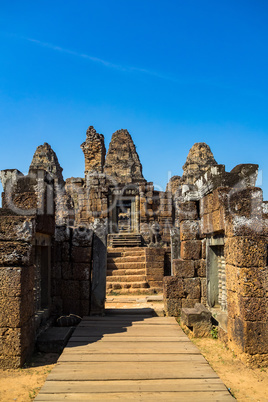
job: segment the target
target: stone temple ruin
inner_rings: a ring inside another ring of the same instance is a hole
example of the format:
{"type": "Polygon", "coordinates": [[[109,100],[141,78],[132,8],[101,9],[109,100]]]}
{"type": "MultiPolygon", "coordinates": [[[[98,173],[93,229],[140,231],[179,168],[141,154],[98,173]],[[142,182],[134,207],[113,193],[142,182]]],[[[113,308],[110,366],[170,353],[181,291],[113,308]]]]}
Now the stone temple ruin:
{"type": "Polygon", "coordinates": [[[1,178],[4,190],[0,212],[0,367],[20,367],[32,353],[38,335],[58,317],[72,313],[81,316],[104,313],[106,294],[142,294],[163,293],[166,315],[181,316],[182,321],[196,334],[205,335],[211,326],[211,315],[218,326],[219,335],[245,362],[264,365],[268,363],[267,269],[268,219],[268,203],[263,201],[262,190],[255,186],[259,166],[251,164],[238,165],[230,172],[226,172],[224,166],[217,163],[208,145],[201,143],[193,144],[183,168],[183,175],[172,177],[165,191],[156,191],[152,182],[147,182],[142,173],[142,167],[133,141],[127,130],[118,130],[113,135],[107,154],[103,137],[91,125],[87,130],[85,142],[81,146],[85,159],[85,174],[83,178],[68,178],[65,182],[56,154],[47,143],[37,148],[27,176],[15,169],[1,170],[1,178]]]}

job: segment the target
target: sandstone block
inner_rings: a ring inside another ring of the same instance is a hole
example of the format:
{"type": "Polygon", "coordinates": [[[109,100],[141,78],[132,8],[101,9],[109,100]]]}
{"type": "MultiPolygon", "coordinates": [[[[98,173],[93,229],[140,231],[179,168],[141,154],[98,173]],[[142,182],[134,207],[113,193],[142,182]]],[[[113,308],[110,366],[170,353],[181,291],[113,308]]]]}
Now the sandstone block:
{"type": "Polygon", "coordinates": [[[194,240],[199,239],[199,222],[195,220],[185,220],[180,222],[180,239],[181,241],[186,240],[194,240]]]}
{"type": "Polygon", "coordinates": [[[70,244],[68,242],[64,242],[60,244],[59,247],[61,250],[61,261],[68,262],[70,261],[70,244]]]}
{"type": "Polygon", "coordinates": [[[63,280],[61,286],[61,292],[62,298],[64,301],[70,299],[79,300],[80,298],[80,288],[79,281],[71,280],[63,280]]]}
{"type": "Polygon", "coordinates": [[[181,300],[182,304],[182,308],[192,308],[194,307],[196,303],[200,303],[200,299],[190,299],[186,298],[188,299],[183,299],[181,300]]]}
{"type": "Polygon", "coordinates": [[[190,201],[183,203],[179,203],[178,209],[177,213],[178,212],[179,221],[188,220],[194,220],[198,219],[197,205],[196,204],[194,201],[190,201]]]}
{"type": "Polygon", "coordinates": [[[91,262],[91,248],[89,247],[72,247],[72,259],[74,262],[89,263],[91,262]]]}
{"type": "Polygon", "coordinates": [[[225,244],[225,255],[226,263],[232,265],[242,267],[262,267],[266,266],[267,252],[267,247],[265,239],[261,238],[241,237],[234,237],[236,238],[226,239],[225,244]]]}
{"type": "Polygon", "coordinates": [[[205,214],[201,217],[200,224],[200,235],[202,236],[208,234],[213,233],[213,229],[212,214],[205,214]]]}
{"type": "Polygon", "coordinates": [[[227,290],[234,292],[237,292],[238,288],[239,269],[235,266],[227,264],[226,265],[226,286],[227,290]]]}
{"type": "Polygon", "coordinates": [[[229,193],[228,200],[229,214],[236,216],[261,219],[262,217],[262,203],[263,199],[262,194],[262,189],[254,187],[243,189],[237,189],[229,193]]]}
{"type": "Polygon", "coordinates": [[[26,294],[33,289],[34,285],[34,266],[27,266],[25,267],[0,267],[0,281],[1,285],[0,290],[0,298],[7,297],[5,296],[12,297],[17,297],[26,294]]]}
{"type": "Polygon", "coordinates": [[[186,296],[185,293],[183,279],[175,277],[164,277],[163,280],[163,293],[164,299],[177,299],[182,298],[186,296]]]}
{"type": "Polygon", "coordinates": [[[73,273],[72,264],[68,262],[63,262],[59,265],[61,266],[61,271],[62,279],[66,280],[73,279],[73,273]]]}
{"type": "Polygon", "coordinates": [[[51,268],[51,277],[54,279],[60,279],[62,276],[61,266],[62,264],[58,262],[55,263],[54,262],[51,268]]]}
{"type": "Polygon", "coordinates": [[[90,277],[90,264],[86,263],[79,263],[75,262],[77,263],[73,263],[72,267],[73,269],[73,278],[76,280],[84,281],[88,281],[90,277]]]}
{"type": "Polygon", "coordinates": [[[195,273],[194,261],[186,260],[176,259],[174,260],[173,261],[173,272],[174,276],[182,278],[193,278],[195,273]]]}
{"type": "Polygon", "coordinates": [[[237,287],[239,294],[245,297],[267,297],[267,278],[268,274],[267,271],[267,267],[263,268],[240,268],[238,271],[238,276],[237,287]]]}
{"type": "Polygon", "coordinates": [[[268,236],[268,222],[266,219],[262,219],[254,217],[246,218],[248,217],[243,217],[235,215],[230,215],[226,221],[226,230],[225,232],[227,237],[242,236],[250,237],[261,236],[268,236]]]}
{"type": "Polygon", "coordinates": [[[233,341],[237,348],[240,353],[249,353],[250,355],[259,354],[263,354],[268,353],[268,323],[262,322],[257,322],[245,321],[239,317],[234,318],[228,318],[228,334],[229,338],[233,341]]]}
{"type": "Polygon", "coordinates": [[[200,279],[198,278],[185,278],[184,281],[185,288],[185,292],[187,296],[187,299],[200,299],[201,295],[200,279]]]}
{"type": "Polygon", "coordinates": [[[227,302],[228,318],[232,318],[234,319],[239,316],[239,300],[238,296],[236,292],[228,291],[227,292],[227,302]]]}
{"type": "Polygon", "coordinates": [[[199,278],[205,278],[206,276],[206,260],[201,259],[199,260],[194,261],[194,266],[196,274],[199,278]]]}
{"type": "Polygon", "coordinates": [[[181,309],[181,300],[179,299],[165,299],[164,302],[164,308],[168,316],[172,316],[176,317],[180,315],[181,309]]]}
{"type": "Polygon", "coordinates": [[[17,241],[15,240],[24,241],[30,241],[33,239],[35,232],[35,221],[32,217],[18,216],[1,216],[0,223],[0,240],[10,240],[17,241]]]}
{"type": "Polygon", "coordinates": [[[201,255],[201,241],[199,240],[193,240],[189,241],[185,241],[181,242],[181,258],[184,260],[196,260],[200,259],[201,255]]]}
{"type": "Polygon", "coordinates": [[[10,266],[31,265],[33,262],[32,244],[30,243],[18,242],[0,241],[0,265],[5,266],[10,266]]]}
{"type": "Polygon", "coordinates": [[[267,311],[268,305],[267,300],[266,298],[248,297],[244,297],[240,296],[239,299],[239,308],[240,312],[239,316],[242,318],[246,321],[258,321],[267,322],[268,316],[268,309],[267,311]]]}
{"type": "Polygon", "coordinates": [[[34,300],[33,291],[32,291],[19,297],[9,297],[7,296],[0,299],[0,321],[2,326],[7,327],[21,327],[33,316],[34,312],[34,300]]]}

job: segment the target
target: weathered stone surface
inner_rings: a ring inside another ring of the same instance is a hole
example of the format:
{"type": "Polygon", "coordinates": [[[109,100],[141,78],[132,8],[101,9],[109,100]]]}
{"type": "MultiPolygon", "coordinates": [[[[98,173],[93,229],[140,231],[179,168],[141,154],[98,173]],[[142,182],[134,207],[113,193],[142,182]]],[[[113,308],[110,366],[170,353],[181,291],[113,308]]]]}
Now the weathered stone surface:
{"type": "Polygon", "coordinates": [[[10,297],[6,296],[5,298],[0,298],[0,321],[3,327],[20,327],[32,317],[34,313],[34,300],[33,289],[32,291],[17,297],[10,297]]]}
{"type": "Polygon", "coordinates": [[[89,247],[74,247],[76,246],[72,247],[72,251],[71,255],[72,261],[79,263],[90,263],[91,259],[91,248],[89,247]]]}
{"type": "Polygon", "coordinates": [[[17,297],[26,294],[33,289],[34,285],[34,266],[25,267],[0,267],[0,281],[1,285],[0,290],[0,299],[7,297],[17,297]]]}
{"type": "Polygon", "coordinates": [[[190,150],[185,163],[183,167],[184,172],[183,173],[182,180],[192,185],[196,180],[198,178],[207,171],[209,167],[217,165],[217,162],[216,162],[209,146],[205,143],[195,143],[190,150]]]}
{"type": "Polygon", "coordinates": [[[182,241],[181,244],[181,258],[185,260],[196,260],[200,259],[201,255],[201,241],[199,240],[189,240],[185,241],[182,241]]]}
{"type": "Polygon", "coordinates": [[[197,302],[193,308],[182,308],[181,313],[181,321],[193,331],[193,336],[198,337],[209,336],[212,328],[211,319],[212,315],[210,311],[205,308],[205,306],[197,302]]]}
{"type": "Polygon", "coordinates": [[[268,326],[267,322],[257,322],[245,321],[239,317],[231,318],[231,316],[228,320],[228,335],[230,339],[234,342],[236,348],[239,353],[247,353],[251,355],[258,354],[263,354],[268,353],[268,326]]]}
{"type": "Polygon", "coordinates": [[[267,256],[267,245],[266,240],[260,237],[259,238],[243,237],[233,237],[235,238],[226,239],[225,244],[225,255],[226,263],[232,265],[242,267],[262,267],[266,266],[267,256]]]}
{"type": "Polygon", "coordinates": [[[200,300],[201,295],[200,280],[199,278],[185,278],[184,281],[184,287],[187,299],[198,299],[200,300]]]}
{"type": "MultiPolygon", "coordinates": [[[[19,363],[19,365],[23,364],[27,355],[33,351],[34,345],[34,325],[33,320],[31,317],[22,327],[18,328],[0,327],[0,353],[5,359],[12,358],[19,363]]],[[[6,368],[4,360],[2,361],[3,364],[6,368]]],[[[14,367],[19,367],[18,365],[14,367]]]]}
{"type": "Polygon", "coordinates": [[[188,261],[190,260],[184,261],[186,260],[176,259],[178,260],[173,260],[173,272],[174,276],[182,278],[193,278],[195,273],[195,268],[194,261],[188,261]]]}
{"type": "Polygon", "coordinates": [[[84,263],[74,263],[72,269],[73,267],[73,276],[75,280],[85,281],[89,281],[90,277],[90,264],[84,263]]]}
{"type": "Polygon", "coordinates": [[[73,246],[92,247],[93,231],[89,229],[84,226],[80,226],[76,228],[75,227],[73,231],[72,242],[73,246]]]}
{"type": "Polygon", "coordinates": [[[167,299],[177,299],[185,297],[186,295],[184,287],[184,283],[182,278],[172,277],[164,277],[163,282],[163,292],[164,300],[167,299]]]}
{"type": "Polygon", "coordinates": [[[178,208],[178,212],[177,210],[179,221],[188,220],[194,220],[198,219],[198,215],[196,202],[192,201],[186,201],[188,202],[179,203],[178,208]]]}
{"type": "Polygon", "coordinates": [[[62,183],[64,182],[62,174],[62,169],[60,165],[56,154],[48,143],[44,143],[43,145],[38,146],[33,157],[29,170],[29,174],[30,173],[37,170],[44,170],[52,175],[53,178],[57,180],[58,183],[62,183]]]}
{"type": "Polygon", "coordinates": [[[0,241],[0,265],[16,266],[21,265],[31,265],[32,261],[32,244],[28,243],[4,241],[0,241]]]}
{"type": "Polygon", "coordinates": [[[188,298],[190,299],[186,298],[188,299],[181,299],[182,308],[192,308],[194,307],[196,303],[200,303],[200,299],[194,299],[188,298]]]}
{"type": "Polygon", "coordinates": [[[85,175],[91,172],[102,172],[103,170],[104,163],[106,151],[104,143],[104,136],[97,133],[93,126],[89,126],[89,127],[86,133],[86,141],[80,145],[85,157],[85,175]]]}
{"type": "Polygon", "coordinates": [[[173,194],[171,195],[175,195],[176,191],[177,191],[181,184],[181,177],[179,176],[175,176],[171,177],[168,184],[167,183],[166,191],[169,191],[173,194]]]}
{"type": "Polygon", "coordinates": [[[246,297],[267,297],[267,293],[268,273],[267,267],[262,268],[240,268],[237,273],[238,274],[237,283],[237,288],[240,294],[246,297]]]}
{"type": "Polygon", "coordinates": [[[250,218],[262,218],[262,200],[263,202],[262,189],[254,187],[243,189],[239,189],[231,191],[228,196],[228,203],[229,213],[235,216],[250,218]]]}
{"type": "Polygon", "coordinates": [[[0,220],[0,240],[13,240],[32,241],[35,233],[35,221],[32,217],[10,216],[2,216],[0,220]]]}
{"type": "Polygon", "coordinates": [[[168,316],[173,316],[177,317],[180,316],[181,308],[182,304],[180,299],[164,299],[164,308],[168,316]]]}
{"type": "Polygon", "coordinates": [[[180,239],[181,241],[188,240],[194,240],[199,239],[199,222],[195,220],[185,220],[180,223],[180,239]]]}
{"type": "Polygon", "coordinates": [[[239,316],[245,320],[246,321],[258,321],[267,322],[268,316],[268,309],[267,311],[268,305],[267,300],[266,298],[250,297],[244,297],[240,296],[238,304],[239,308],[239,316]]]}
{"type": "Polygon", "coordinates": [[[143,182],[145,181],[142,172],[142,166],[140,162],[139,157],[136,151],[136,148],[130,135],[127,130],[122,129],[115,132],[112,137],[109,147],[105,162],[104,171],[107,175],[112,177],[119,183],[128,183],[143,182]]]}
{"type": "Polygon", "coordinates": [[[206,261],[205,259],[202,259],[194,261],[194,267],[196,275],[197,276],[200,278],[202,278],[206,277],[206,261]]]}

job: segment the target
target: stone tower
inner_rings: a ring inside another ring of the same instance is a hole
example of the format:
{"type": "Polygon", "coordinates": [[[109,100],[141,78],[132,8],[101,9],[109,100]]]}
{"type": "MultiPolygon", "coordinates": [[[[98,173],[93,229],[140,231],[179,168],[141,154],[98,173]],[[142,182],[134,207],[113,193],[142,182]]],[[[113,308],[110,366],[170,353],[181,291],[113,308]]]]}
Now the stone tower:
{"type": "Polygon", "coordinates": [[[144,182],[145,180],[142,173],[142,166],[134,144],[131,136],[126,129],[122,129],[115,132],[112,137],[107,155],[105,162],[104,171],[107,175],[111,176],[117,180],[119,184],[122,183],[126,184],[129,183],[133,183],[144,182]]]}
{"type": "Polygon", "coordinates": [[[97,133],[93,126],[89,126],[89,127],[86,133],[86,141],[81,144],[81,148],[84,154],[85,158],[85,175],[91,172],[95,172],[102,173],[104,164],[106,151],[104,141],[104,135],[97,133]]]}
{"type": "Polygon", "coordinates": [[[202,142],[200,143],[195,143],[190,150],[185,163],[183,167],[183,171],[182,181],[188,184],[194,184],[194,182],[212,166],[218,165],[209,146],[206,143],[202,142]]]}
{"type": "Polygon", "coordinates": [[[52,175],[55,180],[57,180],[58,184],[63,184],[64,180],[62,174],[62,170],[63,170],[58,161],[57,155],[56,154],[48,143],[44,143],[43,145],[38,146],[35,152],[29,169],[29,173],[33,172],[37,170],[44,170],[48,172],[52,175]]]}

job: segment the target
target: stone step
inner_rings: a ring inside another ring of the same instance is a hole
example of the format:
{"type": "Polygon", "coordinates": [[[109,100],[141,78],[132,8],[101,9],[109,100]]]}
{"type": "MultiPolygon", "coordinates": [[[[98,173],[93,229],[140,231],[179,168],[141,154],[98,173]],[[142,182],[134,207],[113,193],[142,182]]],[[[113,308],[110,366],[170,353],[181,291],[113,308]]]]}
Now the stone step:
{"type": "Polygon", "coordinates": [[[107,264],[107,268],[108,270],[117,269],[145,269],[145,263],[139,262],[133,262],[115,263],[110,262],[107,264]]]}
{"type": "Polygon", "coordinates": [[[149,287],[148,283],[144,281],[142,282],[139,281],[135,282],[122,282],[118,283],[118,282],[115,283],[111,282],[107,282],[106,285],[107,291],[112,290],[128,289],[132,288],[133,289],[138,289],[142,288],[144,289],[149,287]]]}
{"type": "Polygon", "coordinates": [[[124,275],[120,276],[118,275],[116,276],[110,276],[106,278],[107,283],[116,282],[116,283],[127,282],[146,282],[146,275],[124,275]]]}
{"type": "Polygon", "coordinates": [[[108,247],[107,250],[108,254],[115,254],[124,253],[125,257],[127,255],[144,255],[145,249],[146,248],[139,247],[127,248],[123,247],[111,248],[113,247],[108,247]]]}
{"type": "Polygon", "coordinates": [[[125,275],[134,275],[132,276],[139,275],[145,275],[145,269],[111,269],[107,269],[107,276],[113,276],[120,275],[118,276],[125,275]]]}
{"type": "Polygon", "coordinates": [[[129,295],[133,296],[138,295],[153,295],[157,293],[157,290],[153,288],[124,288],[122,289],[107,289],[107,294],[109,297],[109,294],[114,295],[115,293],[118,295],[129,295]]]}
{"type": "Polygon", "coordinates": [[[115,257],[111,257],[108,254],[107,263],[112,262],[116,263],[131,262],[145,262],[145,256],[143,255],[138,255],[132,256],[134,255],[129,256],[115,257]]]}

